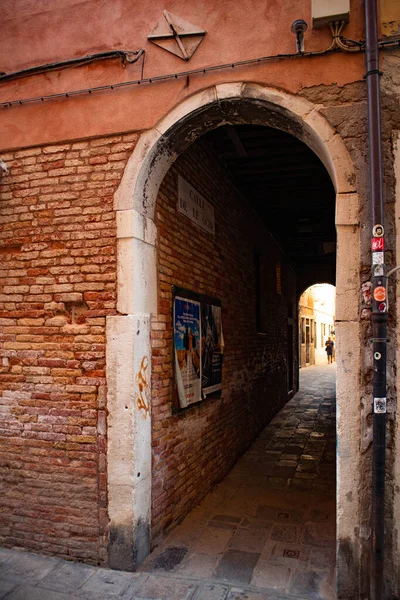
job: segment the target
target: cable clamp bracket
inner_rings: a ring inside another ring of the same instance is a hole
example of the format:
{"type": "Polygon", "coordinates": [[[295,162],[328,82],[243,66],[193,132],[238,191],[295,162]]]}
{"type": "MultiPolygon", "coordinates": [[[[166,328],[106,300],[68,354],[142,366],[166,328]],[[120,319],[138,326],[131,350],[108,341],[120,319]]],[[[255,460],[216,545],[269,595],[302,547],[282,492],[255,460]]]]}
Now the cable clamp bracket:
{"type": "Polygon", "coordinates": [[[373,69],[371,70],[370,70],[363,75],[363,79],[366,79],[368,76],[376,74],[380,76],[383,76],[383,72],[377,69],[373,69]]]}

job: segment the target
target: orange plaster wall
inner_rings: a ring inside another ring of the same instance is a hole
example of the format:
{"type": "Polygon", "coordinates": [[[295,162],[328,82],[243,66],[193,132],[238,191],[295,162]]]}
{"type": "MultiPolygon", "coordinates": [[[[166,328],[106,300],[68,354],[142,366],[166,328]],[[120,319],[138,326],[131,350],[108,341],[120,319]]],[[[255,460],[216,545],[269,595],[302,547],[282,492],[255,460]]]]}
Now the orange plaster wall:
{"type": "MultiPolygon", "coordinates": [[[[149,77],[281,53],[289,53],[295,51],[295,39],[289,28],[295,19],[303,18],[310,24],[305,36],[306,50],[321,50],[329,46],[331,38],[328,29],[313,30],[311,24],[311,0],[271,0],[262,3],[257,0],[203,0],[189,3],[185,0],[161,1],[99,0],[13,0],[2,8],[2,35],[0,41],[1,71],[10,72],[48,62],[64,60],[111,49],[146,50],[144,76],[149,77]],[[147,41],[147,35],[153,30],[164,8],[206,30],[207,34],[191,61],[186,62],[147,41]]],[[[234,81],[255,81],[296,93],[303,87],[336,84],[340,86],[362,78],[365,56],[336,53],[328,56],[285,60],[254,66],[241,67],[183,79],[107,92],[10,108],[0,108],[1,148],[14,148],[130,130],[149,129],[169,110],[188,95],[219,82],[234,81]]],[[[122,68],[119,59],[100,63],[38,75],[0,84],[0,102],[11,101],[141,78],[142,61],[122,68]]],[[[351,21],[344,33],[355,40],[363,38],[362,2],[356,0],[351,5],[351,21]]]]}

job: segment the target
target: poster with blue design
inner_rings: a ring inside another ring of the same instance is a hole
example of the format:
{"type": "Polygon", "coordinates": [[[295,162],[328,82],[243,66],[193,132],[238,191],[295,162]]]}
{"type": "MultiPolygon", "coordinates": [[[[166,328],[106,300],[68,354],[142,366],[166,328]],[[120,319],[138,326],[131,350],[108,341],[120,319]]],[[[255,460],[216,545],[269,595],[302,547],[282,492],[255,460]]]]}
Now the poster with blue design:
{"type": "Polygon", "coordinates": [[[200,333],[201,329],[200,320],[200,303],[196,301],[177,296],[174,298],[174,350],[175,372],[175,379],[180,408],[184,408],[201,400],[201,370],[200,333]]]}

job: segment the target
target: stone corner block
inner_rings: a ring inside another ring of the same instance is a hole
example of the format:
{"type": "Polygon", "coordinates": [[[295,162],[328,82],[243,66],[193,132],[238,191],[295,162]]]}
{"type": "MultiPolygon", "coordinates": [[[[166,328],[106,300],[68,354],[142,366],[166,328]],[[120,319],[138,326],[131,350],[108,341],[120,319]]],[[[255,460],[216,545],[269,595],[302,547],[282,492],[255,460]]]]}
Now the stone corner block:
{"type": "Polygon", "coordinates": [[[329,140],[335,136],[335,130],[330,124],[327,120],[320,112],[320,106],[316,106],[312,111],[308,113],[304,120],[306,124],[310,127],[310,129],[316,133],[322,143],[326,143],[329,140]]]}
{"type": "Polygon", "coordinates": [[[264,101],[276,106],[276,112],[281,112],[286,111],[292,114],[293,117],[297,117],[297,120],[303,120],[312,110],[314,106],[312,103],[305,99],[295,95],[272,88],[262,86],[257,84],[248,83],[243,86],[242,97],[250,99],[264,101]]]}
{"type": "Polygon", "coordinates": [[[143,226],[143,216],[131,209],[129,210],[121,210],[116,212],[116,216],[117,236],[118,239],[138,237],[136,238],[140,239],[144,239],[143,226]]]}
{"type": "Polygon", "coordinates": [[[228,100],[242,97],[243,82],[233,82],[231,83],[224,83],[216,85],[215,89],[217,98],[219,101],[224,100],[228,100]]]}

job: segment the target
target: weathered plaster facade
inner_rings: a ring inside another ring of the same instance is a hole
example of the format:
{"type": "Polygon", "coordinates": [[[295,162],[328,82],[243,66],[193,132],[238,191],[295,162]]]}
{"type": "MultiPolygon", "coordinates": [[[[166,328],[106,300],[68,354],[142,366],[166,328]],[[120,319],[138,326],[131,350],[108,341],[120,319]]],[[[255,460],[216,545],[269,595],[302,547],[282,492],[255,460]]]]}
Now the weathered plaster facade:
{"type": "MultiPolygon", "coordinates": [[[[176,160],[203,134],[226,123],[264,125],[286,131],[302,141],[320,158],[335,185],[337,242],[336,307],[338,440],[337,537],[338,598],[364,598],[368,595],[371,477],[371,368],[369,309],[360,292],[361,284],[370,278],[370,219],[368,183],[364,53],[342,53],[275,60],[141,85],[0,108],[0,156],[10,169],[0,180],[3,266],[1,271],[2,383],[7,448],[2,542],[130,570],[144,558],[151,546],[152,462],[153,349],[152,328],[159,306],[157,200],[162,182],[176,160]],[[35,513],[23,514],[20,497],[31,489],[30,469],[45,496],[47,478],[56,480],[60,497],[66,480],[70,483],[70,503],[76,512],[50,502],[46,506],[48,525],[44,537],[35,537],[35,513]],[[32,456],[48,455],[45,475],[32,456]],[[90,513],[90,527],[82,532],[80,523],[90,513]],[[66,516],[57,527],[58,510],[66,516]],[[80,495],[90,493],[87,505],[80,495]]],[[[165,6],[159,2],[135,4],[135,12],[127,1],[93,3],[76,0],[36,5],[20,0],[3,13],[2,70],[8,72],[105,49],[146,49],[145,78],[294,51],[294,39],[289,26],[298,17],[311,22],[311,2],[235,3],[205,3],[195,9],[181,0],[174,1],[171,11],[203,27],[208,34],[188,65],[149,43],[147,37],[165,6]],[[237,38],[239,22],[241,43],[233,47],[232,40],[237,38]]],[[[382,110],[387,244],[389,268],[398,263],[399,132],[399,51],[387,50],[382,58],[382,110]]],[[[141,79],[141,62],[122,68],[117,60],[0,83],[0,103],[141,79]]],[[[395,525],[399,512],[398,426],[395,412],[397,380],[395,365],[400,342],[395,329],[396,296],[393,281],[390,293],[392,343],[388,363],[388,396],[392,406],[388,427],[387,530],[387,593],[398,594],[399,534],[395,525]]],[[[346,37],[364,39],[362,2],[353,1],[346,37]]],[[[308,29],[305,49],[322,50],[330,46],[330,32],[308,29]]],[[[302,290],[317,280],[301,280],[302,290]]]]}

